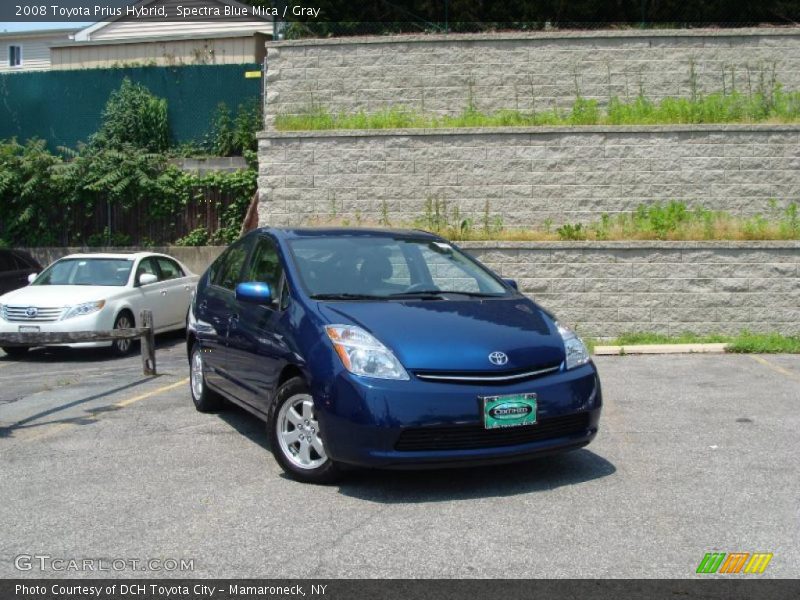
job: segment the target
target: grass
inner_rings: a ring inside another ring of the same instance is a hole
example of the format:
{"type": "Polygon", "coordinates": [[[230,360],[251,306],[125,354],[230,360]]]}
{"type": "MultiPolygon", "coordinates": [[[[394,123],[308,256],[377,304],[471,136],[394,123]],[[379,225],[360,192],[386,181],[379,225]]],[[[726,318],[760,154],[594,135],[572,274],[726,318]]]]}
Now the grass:
{"type": "Polygon", "coordinates": [[[334,113],[322,106],[316,106],[298,114],[283,114],[276,117],[275,128],[282,131],[298,131],[352,129],[439,128],[547,126],[608,125],[711,124],[736,123],[791,123],[800,121],[800,91],[787,92],[777,83],[766,89],[762,81],[757,91],[745,93],[733,90],[705,95],[694,93],[689,98],[669,97],[656,102],[641,94],[627,101],[613,96],[606,107],[601,107],[597,101],[577,95],[571,108],[563,109],[556,107],[538,111],[508,110],[485,112],[478,110],[470,99],[467,107],[458,115],[437,115],[403,106],[388,107],[374,112],[334,113]]]}
{"type": "MultiPolygon", "coordinates": [[[[781,209],[775,200],[771,201],[768,213],[745,217],[735,216],[725,211],[714,211],[699,207],[691,208],[682,202],[672,201],[666,203],[642,204],[633,212],[610,216],[606,214],[589,224],[567,223],[558,226],[548,221],[535,228],[506,228],[501,218],[492,214],[487,200],[482,213],[476,218],[463,216],[457,205],[449,206],[447,201],[428,198],[423,213],[411,223],[391,223],[386,208],[377,224],[383,226],[410,226],[428,230],[455,241],[558,241],[669,240],[679,241],[700,240],[800,240],[800,208],[794,202],[781,209]]],[[[359,217],[357,225],[374,223],[363,223],[359,217]]]]}
{"type": "Polygon", "coordinates": [[[725,352],[734,353],[789,353],[796,354],[800,353],[800,336],[785,336],[775,333],[762,334],[744,331],[737,335],[731,336],[715,334],[701,335],[688,332],[673,336],[653,333],[634,333],[624,334],[617,338],[609,341],[601,341],[594,339],[586,340],[587,345],[592,353],[595,346],[602,345],[626,346],[662,344],[719,343],[729,344],[725,352]]]}

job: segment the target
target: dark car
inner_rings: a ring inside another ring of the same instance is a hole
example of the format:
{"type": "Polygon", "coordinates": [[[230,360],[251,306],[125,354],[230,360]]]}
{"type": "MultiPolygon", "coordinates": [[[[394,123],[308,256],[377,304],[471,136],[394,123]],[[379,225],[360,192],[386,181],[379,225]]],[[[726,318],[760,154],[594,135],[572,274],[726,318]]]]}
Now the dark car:
{"type": "Polygon", "coordinates": [[[0,249],[0,295],[28,285],[28,276],[42,271],[42,267],[31,255],[24,251],[7,249],[0,249]]]}
{"type": "Polygon", "coordinates": [[[267,422],[272,452],[287,474],[306,482],[332,481],[344,465],[395,468],[435,467],[511,461],[585,446],[596,436],[601,408],[601,389],[597,372],[582,341],[541,307],[517,291],[514,281],[504,280],[442,238],[425,232],[352,229],[258,229],[230,246],[201,277],[190,311],[187,336],[192,398],[198,411],[215,411],[231,400],[267,422]]]}

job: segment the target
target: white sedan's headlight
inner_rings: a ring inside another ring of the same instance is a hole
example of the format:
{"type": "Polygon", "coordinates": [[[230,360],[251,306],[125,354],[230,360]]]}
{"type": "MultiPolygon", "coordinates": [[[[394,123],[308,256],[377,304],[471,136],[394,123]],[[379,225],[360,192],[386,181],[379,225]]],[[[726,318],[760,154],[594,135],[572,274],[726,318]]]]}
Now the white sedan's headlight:
{"type": "Polygon", "coordinates": [[[573,331],[557,322],[556,323],[557,327],[564,343],[566,356],[566,369],[568,370],[587,363],[590,359],[589,353],[586,347],[582,341],[573,331]]]}
{"type": "Polygon", "coordinates": [[[100,310],[105,306],[105,300],[101,300],[99,301],[89,302],[74,306],[69,308],[62,318],[63,320],[79,316],[83,316],[91,314],[100,310]]]}
{"type": "Polygon", "coordinates": [[[399,361],[390,350],[374,337],[359,327],[350,325],[328,325],[326,329],[327,334],[333,343],[334,348],[346,369],[355,375],[383,379],[408,380],[409,376],[399,361]]]}

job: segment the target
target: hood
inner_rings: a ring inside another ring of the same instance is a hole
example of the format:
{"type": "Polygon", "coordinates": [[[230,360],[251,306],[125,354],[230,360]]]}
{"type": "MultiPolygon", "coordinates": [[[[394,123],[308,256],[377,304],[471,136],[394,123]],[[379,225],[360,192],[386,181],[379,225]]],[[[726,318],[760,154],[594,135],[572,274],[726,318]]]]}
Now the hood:
{"type": "Polygon", "coordinates": [[[340,302],[320,304],[320,312],[329,323],[356,324],[367,330],[393,351],[404,366],[409,370],[498,372],[529,368],[540,368],[560,364],[565,358],[562,340],[550,318],[529,299],[515,297],[504,299],[453,301],[449,300],[382,301],[376,302],[340,302]],[[508,364],[497,366],[489,362],[489,354],[498,351],[508,355],[508,364]]]}
{"type": "Polygon", "coordinates": [[[124,287],[65,285],[48,285],[46,286],[27,286],[8,293],[0,297],[0,303],[17,306],[56,307],[72,306],[78,304],[105,299],[122,291],[124,287]]]}

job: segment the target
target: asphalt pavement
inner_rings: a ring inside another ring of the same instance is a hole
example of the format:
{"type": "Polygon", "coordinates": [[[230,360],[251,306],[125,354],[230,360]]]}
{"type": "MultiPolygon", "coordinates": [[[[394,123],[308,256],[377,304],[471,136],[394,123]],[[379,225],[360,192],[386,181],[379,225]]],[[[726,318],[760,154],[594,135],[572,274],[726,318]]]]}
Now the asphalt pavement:
{"type": "Polygon", "coordinates": [[[189,395],[185,349],[179,335],[158,339],[159,377],[143,377],[139,356],[111,360],[103,352],[38,350],[19,362],[0,356],[0,577],[266,577],[409,578],[692,577],[706,552],[768,552],[774,555],[762,577],[796,577],[800,571],[800,356],[710,355],[598,357],[605,398],[600,434],[588,448],[567,454],[507,466],[419,472],[357,471],[335,486],[308,486],[285,478],[269,452],[263,423],[238,409],[209,416],[195,412],[189,395]],[[123,559],[123,570],[76,572],[68,560],[93,560],[95,567],[123,559]],[[138,570],[151,560],[191,562],[192,570],[138,570]]]}

